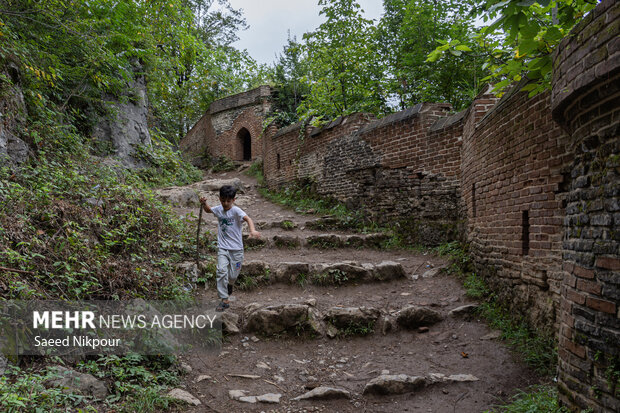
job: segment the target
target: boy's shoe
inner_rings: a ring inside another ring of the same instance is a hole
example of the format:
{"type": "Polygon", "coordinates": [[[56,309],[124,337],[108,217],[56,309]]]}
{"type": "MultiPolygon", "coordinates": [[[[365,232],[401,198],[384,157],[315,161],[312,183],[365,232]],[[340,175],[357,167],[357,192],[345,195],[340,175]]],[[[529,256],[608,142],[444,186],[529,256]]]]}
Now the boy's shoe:
{"type": "Polygon", "coordinates": [[[217,313],[218,312],[222,312],[230,307],[229,303],[225,303],[224,301],[221,301],[216,308],[217,313]]]}
{"type": "Polygon", "coordinates": [[[228,294],[229,296],[232,295],[233,290],[233,286],[232,284],[228,284],[227,288],[228,290],[228,294]]]}

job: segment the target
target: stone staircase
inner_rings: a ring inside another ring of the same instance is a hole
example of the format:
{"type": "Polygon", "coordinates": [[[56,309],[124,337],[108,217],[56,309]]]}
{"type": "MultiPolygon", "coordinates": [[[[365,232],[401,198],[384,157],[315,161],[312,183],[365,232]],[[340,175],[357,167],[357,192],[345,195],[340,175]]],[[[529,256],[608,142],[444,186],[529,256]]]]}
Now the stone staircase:
{"type": "MultiPolygon", "coordinates": [[[[201,404],[183,410],[198,412],[361,412],[422,412],[482,411],[503,397],[536,380],[534,375],[518,363],[502,345],[493,339],[498,337],[475,316],[476,305],[466,298],[460,281],[442,271],[449,265],[446,261],[431,254],[412,250],[387,250],[382,248],[389,236],[384,234],[359,234],[343,229],[333,217],[312,217],[298,214],[267,202],[250,186],[244,193],[245,210],[254,220],[262,236],[261,241],[246,239],[245,261],[234,291],[231,308],[220,316],[226,339],[220,354],[203,354],[198,350],[184,356],[188,370],[183,387],[201,404]]],[[[199,291],[199,297],[212,302],[216,297],[214,289],[199,291]]],[[[205,189],[206,183],[194,184],[205,189]]]]}

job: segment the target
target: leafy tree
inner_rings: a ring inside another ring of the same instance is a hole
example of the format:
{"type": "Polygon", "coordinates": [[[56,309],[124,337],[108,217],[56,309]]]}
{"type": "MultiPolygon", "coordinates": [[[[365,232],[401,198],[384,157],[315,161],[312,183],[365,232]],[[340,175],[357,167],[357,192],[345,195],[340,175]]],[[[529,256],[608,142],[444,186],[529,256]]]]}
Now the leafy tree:
{"type": "Polygon", "coordinates": [[[360,111],[378,113],[386,111],[385,96],[380,86],[383,70],[377,57],[376,45],[373,41],[376,28],[371,21],[362,17],[361,8],[354,0],[319,0],[319,5],[324,6],[320,12],[327,19],[314,32],[303,34],[308,58],[310,91],[298,109],[301,119],[309,119],[314,117],[327,119],[360,111]]]}
{"type": "Polygon", "coordinates": [[[24,74],[24,86],[31,116],[40,116],[49,120],[51,113],[69,118],[86,136],[95,118],[92,111],[103,112],[102,97],[109,95],[127,99],[127,84],[132,82],[136,70],[146,75],[151,111],[150,126],[156,126],[171,142],[177,142],[198,119],[213,100],[253,85],[264,76],[264,68],[259,67],[246,53],[235,50],[230,45],[236,38],[237,31],[246,27],[239,11],[232,9],[227,0],[93,0],[75,0],[70,2],[58,0],[5,0],[0,10],[0,63],[11,60],[18,64],[24,74]]]}
{"type": "MultiPolygon", "coordinates": [[[[525,76],[532,80],[523,90],[530,91],[530,97],[550,88],[552,65],[551,54],[560,41],[584,15],[596,6],[596,0],[483,0],[478,3],[477,13],[487,22],[493,20],[491,24],[481,29],[476,39],[484,53],[483,67],[490,70],[491,74],[485,80],[496,82],[495,89],[499,94],[513,82],[518,82],[525,76]]],[[[429,61],[434,61],[447,52],[453,52],[461,43],[458,38],[440,46],[429,55],[429,61]]]]}
{"type": "Polygon", "coordinates": [[[433,65],[426,61],[427,55],[436,48],[437,44],[455,38],[466,38],[473,33],[473,20],[468,14],[469,3],[458,0],[429,1],[425,0],[384,0],[385,12],[379,24],[378,39],[385,61],[386,73],[386,89],[397,102],[401,109],[423,101],[448,101],[456,108],[467,106],[478,90],[481,71],[475,61],[475,56],[461,54],[461,50],[471,50],[469,46],[462,44],[452,54],[445,56],[440,65],[433,65]]]}
{"type": "Polygon", "coordinates": [[[291,38],[289,31],[288,41],[271,70],[271,79],[276,85],[277,92],[274,101],[275,111],[275,117],[280,124],[285,125],[294,123],[298,120],[297,109],[300,105],[304,96],[310,92],[310,88],[308,83],[309,65],[306,50],[303,44],[299,43],[295,37],[291,38]]]}

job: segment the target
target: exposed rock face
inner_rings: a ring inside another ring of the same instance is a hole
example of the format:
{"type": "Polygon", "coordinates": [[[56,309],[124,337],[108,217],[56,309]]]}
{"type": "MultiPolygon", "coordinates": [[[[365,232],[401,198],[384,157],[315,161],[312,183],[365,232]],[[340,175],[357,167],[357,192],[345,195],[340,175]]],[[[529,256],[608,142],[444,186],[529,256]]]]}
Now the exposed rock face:
{"type": "Polygon", "coordinates": [[[98,124],[94,127],[92,135],[104,143],[109,144],[113,151],[113,156],[121,161],[124,166],[132,168],[143,166],[142,162],[134,156],[136,145],[151,146],[151,139],[147,124],[148,102],[145,78],[139,72],[142,68],[134,67],[134,80],[127,85],[127,89],[131,92],[120,101],[109,96],[105,98],[108,102],[109,115],[105,118],[101,119],[98,124]]]}
{"type": "Polygon", "coordinates": [[[12,85],[7,82],[0,83],[0,165],[11,164],[20,164],[26,161],[29,155],[29,150],[28,146],[19,136],[21,130],[24,130],[25,126],[27,112],[22,91],[20,87],[20,79],[18,67],[10,63],[0,73],[11,79],[12,85]]]}

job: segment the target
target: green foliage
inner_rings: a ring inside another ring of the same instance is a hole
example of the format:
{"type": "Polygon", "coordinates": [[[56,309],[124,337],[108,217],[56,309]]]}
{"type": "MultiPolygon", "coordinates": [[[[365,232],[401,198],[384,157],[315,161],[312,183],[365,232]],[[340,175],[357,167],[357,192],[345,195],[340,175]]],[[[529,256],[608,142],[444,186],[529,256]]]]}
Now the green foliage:
{"type": "Polygon", "coordinates": [[[142,146],[138,146],[136,152],[136,157],[144,161],[148,166],[137,171],[137,175],[150,187],[179,186],[187,185],[200,180],[202,177],[202,172],[190,164],[183,160],[181,154],[173,148],[169,141],[155,133],[151,134],[153,145],[150,147],[142,146]]]}
{"type": "Polygon", "coordinates": [[[263,164],[262,160],[256,160],[244,173],[249,176],[254,177],[257,181],[258,185],[261,186],[264,184],[263,168],[263,164]]]}
{"type": "Polygon", "coordinates": [[[346,337],[355,336],[364,336],[372,334],[374,331],[374,322],[371,321],[366,324],[360,323],[350,323],[343,328],[339,328],[339,335],[346,337]]]}
{"type": "MultiPolygon", "coordinates": [[[[483,68],[491,73],[483,80],[495,83],[494,90],[500,94],[509,86],[525,77],[531,80],[523,89],[532,96],[550,88],[552,65],[551,54],[559,43],[579,21],[582,17],[596,6],[596,2],[587,0],[526,0],[485,0],[479,2],[480,6],[477,10],[478,15],[483,17],[485,22],[494,21],[489,25],[482,28],[475,39],[482,52],[483,68]]],[[[470,50],[460,48],[465,38],[460,37],[438,47],[435,51],[429,54],[428,61],[434,61],[447,52],[454,53],[470,52],[470,50]]]]}
{"type": "Polygon", "coordinates": [[[6,271],[0,273],[0,295],[9,298],[27,298],[104,299],[126,297],[143,297],[162,298],[183,295],[181,277],[175,274],[174,263],[193,256],[193,230],[189,230],[189,223],[179,219],[150,192],[140,178],[130,172],[109,167],[85,157],[73,156],[59,160],[43,158],[23,168],[18,175],[13,175],[6,169],[0,170],[0,266],[25,271],[25,273],[6,271]]]}
{"type": "Polygon", "coordinates": [[[377,64],[377,52],[376,43],[372,40],[376,30],[372,22],[362,17],[361,8],[354,0],[319,0],[319,5],[323,7],[319,13],[327,19],[314,32],[303,34],[306,44],[307,60],[310,76],[310,91],[297,109],[300,119],[309,121],[313,119],[324,121],[356,112],[384,113],[387,109],[379,81],[382,76],[382,67],[377,64]]]}
{"type": "Polygon", "coordinates": [[[278,126],[286,126],[294,123],[299,120],[297,110],[303,99],[310,91],[310,82],[309,63],[307,55],[307,51],[303,44],[298,42],[295,37],[291,38],[289,33],[287,44],[283,48],[283,52],[278,56],[271,73],[271,78],[276,86],[276,92],[273,101],[274,107],[273,111],[274,113],[270,123],[275,121],[278,126]]]}
{"type": "MultiPolygon", "coordinates": [[[[125,356],[105,356],[78,362],[77,369],[90,374],[111,384],[111,395],[103,402],[111,409],[127,412],[144,412],[170,408],[175,403],[162,394],[171,386],[179,385],[178,374],[172,368],[175,358],[163,356],[142,356],[135,353],[125,356]]],[[[41,411],[60,412],[72,411],[95,412],[100,410],[92,405],[96,402],[92,397],[68,392],[60,387],[48,387],[44,384],[46,380],[56,377],[57,373],[52,369],[19,368],[10,364],[0,379],[0,410],[7,412],[41,411]]]]}
{"type": "Polygon", "coordinates": [[[549,413],[569,413],[568,409],[559,406],[558,401],[558,395],[556,387],[551,385],[538,385],[530,387],[524,391],[519,391],[512,399],[511,403],[495,407],[490,410],[486,410],[485,413],[549,413]]]}
{"type": "Polygon", "coordinates": [[[282,220],[281,227],[282,228],[286,230],[293,230],[297,226],[294,222],[287,220],[283,221],[282,220]]]}
{"type": "Polygon", "coordinates": [[[180,381],[177,372],[173,368],[175,361],[174,356],[145,356],[137,354],[130,354],[120,357],[115,355],[103,356],[78,363],[78,369],[97,377],[112,382],[111,394],[105,401],[112,406],[117,406],[122,412],[148,412],[157,409],[169,409],[175,402],[162,394],[170,387],[178,385],[180,381]]]}
{"type": "Polygon", "coordinates": [[[397,99],[401,109],[423,102],[449,102],[457,110],[465,108],[477,94],[481,88],[480,80],[484,75],[474,54],[462,52],[478,48],[469,38],[474,33],[473,19],[469,12],[472,3],[458,0],[440,1],[431,2],[420,0],[384,0],[385,12],[379,23],[379,44],[385,61],[386,73],[386,91],[397,99]],[[433,64],[426,60],[428,54],[436,48],[438,43],[453,43],[452,53],[444,54],[440,65],[433,64]]]}
{"type": "Polygon", "coordinates": [[[486,297],[490,294],[490,291],[482,279],[474,273],[469,273],[466,277],[463,282],[464,288],[465,286],[467,296],[471,298],[478,299],[486,297]]]}
{"type": "Polygon", "coordinates": [[[0,12],[0,67],[8,61],[16,62],[23,74],[22,84],[31,117],[45,119],[50,109],[55,107],[65,114],[71,114],[75,126],[87,135],[97,114],[105,114],[104,96],[127,100],[133,99],[131,87],[136,77],[145,76],[153,123],[171,143],[176,143],[200,117],[212,101],[263,82],[265,71],[244,51],[239,51],[229,46],[236,38],[236,31],[247,27],[240,11],[232,8],[227,0],[188,1],[184,0],[148,1],[129,0],[120,2],[109,0],[63,2],[55,0],[7,0],[0,12]]]}
{"type": "Polygon", "coordinates": [[[85,402],[89,402],[93,399],[79,394],[64,393],[62,388],[51,388],[47,389],[43,383],[52,376],[45,372],[38,372],[31,370],[23,370],[15,366],[9,365],[0,377],[0,410],[8,413],[28,411],[37,411],[64,412],[75,408],[85,402]]]}
{"type": "Polygon", "coordinates": [[[337,269],[331,269],[313,277],[312,282],[317,285],[323,286],[336,285],[341,285],[345,283],[348,279],[347,275],[344,271],[337,269]]]}
{"type": "Polygon", "coordinates": [[[313,191],[310,185],[300,183],[289,186],[280,191],[270,191],[265,188],[259,188],[259,192],[265,197],[273,202],[293,208],[297,213],[313,213],[327,215],[333,215],[341,217],[346,216],[348,212],[345,206],[333,199],[327,199],[316,195],[313,191]]]}
{"type": "Polygon", "coordinates": [[[214,160],[212,164],[211,170],[216,173],[219,172],[233,171],[237,168],[235,164],[231,159],[224,155],[222,155],[214,160]]]}

